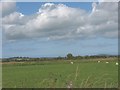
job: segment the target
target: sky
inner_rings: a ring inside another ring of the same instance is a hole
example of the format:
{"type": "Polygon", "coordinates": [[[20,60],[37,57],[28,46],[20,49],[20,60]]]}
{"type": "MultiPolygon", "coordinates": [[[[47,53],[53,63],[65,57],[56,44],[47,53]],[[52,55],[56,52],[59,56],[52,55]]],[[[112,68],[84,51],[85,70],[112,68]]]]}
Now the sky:
{"type": "Polygon", "coordinates": [[[65,56],[69,53],[71,53],[75,56],[80,55],[87,55],[108,54],[117,55],[118,53],[118,28],[117,30],[118,22],[117,24],[118,16],[117,18],[118,12],[118,8],[117,3],[109,2],[105,3],[105,2],[96,3],[92,2],[51,2],[47,3],[37,2],[20,2],[14,3],[16,2],[7,3],[9,2],[0,3],[1,5],[2,3],[2,9],[0,8],[1,13],[2,11],[2,35],[3,39],[2,40],[3,44],[2,48],[3,52],[3,57],[15,57],[19,56],[28,57],[52,57],[65,56]]]}

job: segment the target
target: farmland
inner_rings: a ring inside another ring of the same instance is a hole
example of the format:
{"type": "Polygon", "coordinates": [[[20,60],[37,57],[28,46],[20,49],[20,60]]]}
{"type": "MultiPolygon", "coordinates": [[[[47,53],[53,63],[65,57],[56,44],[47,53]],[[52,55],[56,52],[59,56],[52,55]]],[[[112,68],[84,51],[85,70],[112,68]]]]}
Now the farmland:
{"type": "Polygon", "coordinates": [[[51,61],[32,62],[20,62],[14,63],[16,62],[11,62],[3,63],[2,70],[2,77],[3,75],[2,82],[3,88],[65,88],[69,86],[69,84],[73,84],[72,85],[71,87],[76,88],[114,88],[118,86],[118,66],[114,64],[117,62],[117,58],[107,58],[103,60],[99,59],[89,60],[63,60],[51,61]],[[74,64],[69,63],[72,61],[73,63],[74,64]],[[100,60],[101,60],[99,63],[97,62],[100,60]],[[110,63],[106,63],[106,61],[108,62],[110,63]]]}

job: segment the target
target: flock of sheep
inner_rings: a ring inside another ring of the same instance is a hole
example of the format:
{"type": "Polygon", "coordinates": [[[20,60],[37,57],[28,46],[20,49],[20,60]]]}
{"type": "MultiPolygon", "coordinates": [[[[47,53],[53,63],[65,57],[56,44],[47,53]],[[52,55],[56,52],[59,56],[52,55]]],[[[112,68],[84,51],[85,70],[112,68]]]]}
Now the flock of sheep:
{"type": "MultiPolygon", "coordinates": [[[[118,62],[116,62],[115,65],[118,65],[118,62]]],[[[105,62],[107,64],[110,62],[105,62]]],[[[97,62],[100,63],[100,61],[97,62]]]]}
{"type": "MultiPolygon", "coordinates": [[[[115,65],[118,65],[118,63],[117,61],[115,65]]],[[[99,63],[100,63],[100,61],[96,61],[99,63]]],[[[105,62],[107,64],[110,62],[105,62]]],[[[73,64],[73,62],[70,63],[73,64]]]]}

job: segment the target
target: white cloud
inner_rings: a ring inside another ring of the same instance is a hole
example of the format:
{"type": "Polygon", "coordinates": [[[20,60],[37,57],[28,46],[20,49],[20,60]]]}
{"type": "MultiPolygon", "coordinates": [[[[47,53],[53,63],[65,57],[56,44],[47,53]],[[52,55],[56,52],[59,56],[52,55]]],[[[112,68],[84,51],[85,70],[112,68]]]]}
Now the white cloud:
{"type": "Polygon", "coordinates": [[[0,7],[1,5],[0,10],[1,13],[2,11],[2,17],[3,17],[10,14],[11,13],[15,11],[16,7],[16,3],[14,2],[0,2],[0,7]]]}
{"type": "Polygon", "coordinates": [[[11,13],[10,15],[6,16],[1,20],[3,20],[3,24],[17,24],[19,22],[20,24],[20,20],[25,16],[21,13],[15,12],[11,13]]]}
{"type": "Polygon", "coordinates": [[[5,16],[3,19],[3,28],[5,32],[5,35],[6,39],[10,40],[14,40],[30,38],[44,38],[48,40],[55,39],[53,40],[64,39],[71,39],[80,38],[78,39],[89,38],[99,37],[110,38],[117,37],[117,18],[118,20],[117,16],[118,8],[117,3],[110,2],[108,3],[103,3],[105,2],[97,4],[95,3],[91,6],[93,6],[93,10],[90,13],[82,9],[78,8],[72,8],[62,4],[47,3],[41,6],[37,13],[34,15],[29,16],[25,16],[22,14],[18,12],[14,12],[9,15],[5,16]]]}

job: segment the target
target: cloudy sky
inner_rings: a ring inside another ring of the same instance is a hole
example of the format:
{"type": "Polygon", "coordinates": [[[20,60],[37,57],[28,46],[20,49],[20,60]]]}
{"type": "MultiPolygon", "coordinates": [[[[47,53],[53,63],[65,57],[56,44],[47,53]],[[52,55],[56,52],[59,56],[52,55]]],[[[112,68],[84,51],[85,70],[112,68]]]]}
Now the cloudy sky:
{"type": "Polygon", "coordinates": [[[2,11],[2,20],[3,52],[3,57],[23,56],[36,57],[47,57],[62,56],[66,56],[67,53],[71,53],[74,55],[86,55],[107,54],[117,54],[118,52],[118,3],[112,2],[102,2],[98,3],[90,2],[66,2],[68,3],[56,2],[45,3],[39,2],[19,2],[15,3],[15,2],[8,3],[6,2],[2,3],[2,9],[0,8],[1,13],[2,11]]]}

